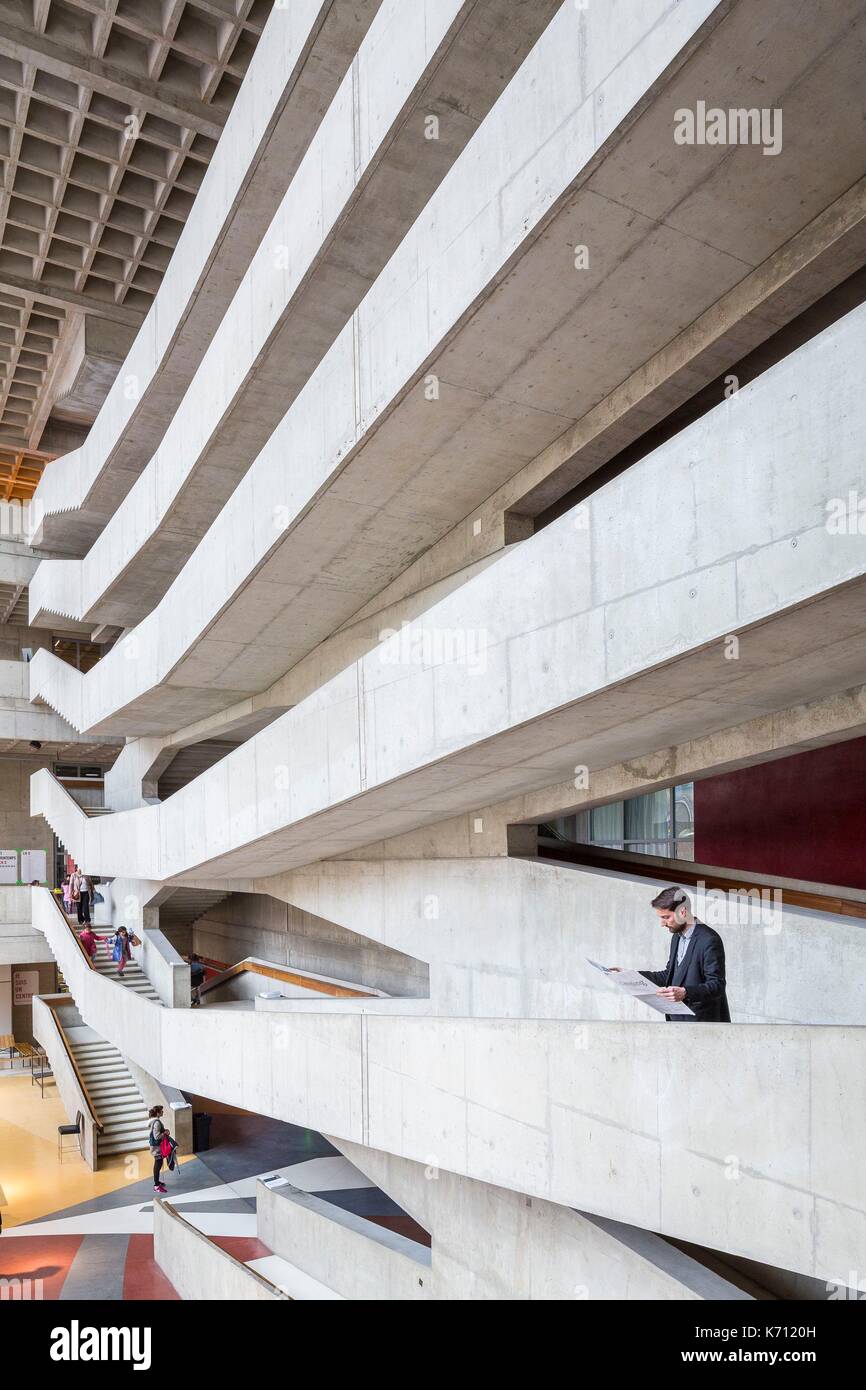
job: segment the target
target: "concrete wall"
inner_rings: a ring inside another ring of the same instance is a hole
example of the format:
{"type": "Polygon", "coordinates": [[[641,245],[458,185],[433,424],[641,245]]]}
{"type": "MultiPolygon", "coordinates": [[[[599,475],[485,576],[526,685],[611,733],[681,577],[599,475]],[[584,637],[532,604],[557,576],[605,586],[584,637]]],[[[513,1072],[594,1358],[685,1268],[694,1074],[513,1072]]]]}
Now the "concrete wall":
{"type": "Polygon", "coordinates": [[[22,648],[30,648],[34,650],[45,648],[51,650],[51,633],[43,629],[3,623],[0,627],[0,660],[24,664],[21,659],[22,648]]]}
{"type": "MultiPolygon", "coordinates": [[[[431,995],[437,1010],[511,1017],[643,1018],[646,1009],[607,986],[585,959],[640,969],[662,969],[670,943],[649,903],[668,880],[650,880],[621,873],[519,859],[332,862],[268,881],[269,892],[430,962],[431,995]]],[[[697,908],[721,934],[726,948],[729,999],[735,1020],[864,1025],[866,1009],[859,983],[866,968],[866,925],[863,920],[785,906],[784,891],[778,901],[708,896],[697,908]]]]}
{"type": "MultiPolygon", "coordinates": [[[[659,1236],[442,1171],[434,1162],[422,1165],[356,1145],[339,1145],[346,1156],[424,1226],[432,1235],[432,1268],[425,1282],[427,1298],[458,1300],[741,1300],[746,1295],[680,1252],[659,1236]]],[[[335,1288],[356,1290],[349,1296],[362,1297],[363,1280],[373,1261],[361,1250],[352,1264],[334,1272],[335,1288]]],[[[327,1259],[326,1249],[303,1251],[314,1271],[320,1261],[327,1259]]]]}
{"type": "Polygon", "coordinates": [[[85,1096],[65,1045],[63,1036],[64,1014],[71,1010],[77,1022],[78,1015],[68,995],[49,995],[33,999],[33,1036],[46,1050],[58,1093],[63,1104],[69,1123],[74,1124],[78,1115],[82,1115],[81,1142],[81,1153],[90,1169],[96,1171],[98,1164],[98,1132],[97,1121],[85,1096]],[[60,1005],[56,1017],[50,1005],[53,1003],[60,1005]]]}
{"type": "MultiPolygon", "coordinates": [[[[53,995],[57,988],[57,970],[54,960],[47,961],[43,959],[21,963],[13,963],[10,968],[14,991],[14,974],[19,965],[28,971],[37,973],[38,977],[37,995],[53,995]]],[[[30,1000],[25,1004],[15,1005],[13,992],[11,1010],[12,1032],[17,1041],[34,1043],[36,1039],[33,1008],[30,1000]]]]}
{"type": "MultiPolygon", "coordinates": [[[[222,614],[209,640],[234,642],[236,651],[227,667],[208,645],[186,669],[173,697],[191,721],[267,685],[305,652],[302,644],[289,647],[279,615],[301,592],[316,555],[325,571],[347,528],[360,518],[356,507],[329,498],[329,543],[323,546],[318,501],[336,484],[384,415],[419,381],[426,363],[520,250],[537,237],[548,216],[588,168],[604,144],[656,86],[717,8],[707,0],[677,6],[666,0],[625,1],[620,24],[611,25],[606,12],[563,5],[400,246],[201,542],[161,605],[136,628],[133,661],[115,648],[92,675],[76,682],[40,656],[31,688],[82,729],[95,727],[163,681],[222,614]],[[270,601],[280,603],[266,641],[261,627],[248,651],[252,594],[245,595],[243,616],[224,612],[229,602],[282,544],[283,554],[260,581],[274,586],[270,601]],[[297,452],[306,459],[303,472],[287,475],[282,461],[297,452]],[[296,524],[311,526],[315,506],[316,536],[299,540],[296,524]]],[[[377,485],[401,502],[359,541],[352,583],[341,590],[323,582],[306,608],[306,629],[323,637],[399,573],[434,536],[425,506],[418,503],[419,479],[394,478],[394,445],[381,441],[377,485]]],[[[444,532],[484,498],[496,480],[491,474],[452,467],[441,478],[424,477],[427,495],[452,514],[437,528],[444,532]]],[[[136,733],[167,728],[166,705],[160,701],[150,730],[138,718],[136,733]]],[[[548,441],[566,421],[544,411],[548,441]]],[[[371,466],[365,459],[353,484],[358,489],[371,466]]],[[[417,392],[411,409],[426,408],[417,392]]]]}
{"type": "Polygon", "coordinates": [[[184,1301],[282,1301],[287,1297],[274,1286],[225,1251],[174,1212],[168,1202],[154,1200],[154,1259],[184,1301]]]}
{"type": "MultiPolygon", "coordinates": [[[[53,835],[50,825],[42,818],[32,815],[30,803],[30,778],[40,766],[50,768],[50,760],[8,758],[0,760],[0,840],[4,849],[40,849],[45,850],[49,882],[53,883],[53,835]]],[[[25,717],[38,722],[41,712],[31,709],[25,717]]],[[[0,886],[0,901],[7,890],[0,886]]],[[[36,732],[32,737],[40,737],[36,732]]]]}
{"type": "MultiPolygon", "coordinates": [[[[658,747],[661,726],[670,742],[722,727],[757,711],[855,684],[862,674],[854,635],[864,624],[859,585],[866,585],[866,559],[859,536],[834,534],[827,526],[827,501],[857,489],[861,466],[850,424],[865,410],[850,364],[865,350],[866,307],[861,306],[595,494],[587,528],[569,513],[502,557],[392,638],[159,806],[81,826],[92,847],[89,860],[129,872],[131,852],[143,877],[167,877],[207,865],[215,875],[247,874],[323,857],[553,780],[582,764],[599,766],[658,747]],[[451,632],[475,634],[484,650],[466,702],[467,662],[449,659],[440,637],[451,632]],[[669,507],[679,516],[683,543],[658,555],[654,537],[666,526],[669,507]],[[725,659],[730,633],[740,633],[738,660],[725,659]],[[798,402],[807,391],[814,408],[804,418],[798,402]],[[623,717],[610,719],[613,690],[623,717]]],[[[47,808],[48,789],[41,789],[34,809],[47,808]]]]}
{"type": "Polygon", "coordinates": [[[429,990],[429,973],[424,963],[409,954],[384,946],[364,934],[349,931],[309,912],[263,894],[236,894],[198,919],[193,927],[194,949],[203,956],[230,964],[252,955],[270,962],[329,976],[346,978],[393,995],[425,997],[429,990]]]}
{"type": "Polygon", "coordinates": [[[429,1251],[401,1235],[292,1187],[270,1188],[260,1181],[256,1186],[257,1234],[270,1250],[348,1299],[422,1301],[430,1297],[431,1274],[429,1251]]]}
{"type": "Polygon", "coordinates": [[[408,1016],[398,1012],[355,1014],[335,1008],[293,1013],[288,1003],[271,1013],[263,1000],[255,1010],[164,1010],[90,970],[45,890],[34,889],[34,920],[42,926],[87,1023],[164,1083],[402,1157],[498,1186],[823,1279],[856,1267],[866,1234],[860,1163],[866,1107],[851,1106],[851,1078],[863,1078],[866,1034],[862,1028],[711,1024],[687,1029],[644,1023],[408,1016]]]}

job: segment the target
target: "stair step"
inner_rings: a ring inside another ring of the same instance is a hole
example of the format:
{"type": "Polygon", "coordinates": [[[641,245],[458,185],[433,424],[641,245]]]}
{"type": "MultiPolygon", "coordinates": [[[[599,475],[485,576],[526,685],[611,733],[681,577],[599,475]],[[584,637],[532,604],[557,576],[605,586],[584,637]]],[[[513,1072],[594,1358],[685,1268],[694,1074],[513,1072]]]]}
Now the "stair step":
{"type": "Polygon", "coordinates": [[[132,1148],[137,1149],[147,1148],[146,1137],[146,1131],[141,1129],[134,1132],[117,1134],[106,1132],[100,1137],[98,1148],[100,1152],[114,1152],[132,1148]]]}

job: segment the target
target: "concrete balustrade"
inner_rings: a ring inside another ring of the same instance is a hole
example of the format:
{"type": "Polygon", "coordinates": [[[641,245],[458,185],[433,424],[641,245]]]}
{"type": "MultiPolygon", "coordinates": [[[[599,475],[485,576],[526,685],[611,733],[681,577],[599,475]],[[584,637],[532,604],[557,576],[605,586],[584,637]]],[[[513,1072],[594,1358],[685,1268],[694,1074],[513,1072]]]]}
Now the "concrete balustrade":
{"type": "Polygon", "coordinates": [[[75,1124],[77,1115],[82,1116],[79,1141],[81,1155],[91,1170],[96,1171],[98,1166],[98,1143],[99,1125],[89,1099],[84,1092],[66,1044],[62,1027],[54,1011],[54,1007],[74,1006],[68,994],[32,997],[33,1035],[45,1050],[57,1089],[69,1122],[75,1124]]]}
{"type": "Polygon", "coordinates": [[[39,520],[33,542],[60,552],[83,554],[154,450],[231,299],[316,128],[379,7],[380,0],[293,0],[292,5],[274,6],[154,302],[84,444],[52,465],[42,477],[36,497],[39,520]]]}
{"type": "Polygon", "coordinates": [[[30,590],[31,623],[47,623],[56,612],[76,620],[133,626],[161,597],[352,312],[557,7],[558,0],[540,0],[515,12],[510,0],[384,1],[308,148],[155,453],[83,560],[49,560],[41,565],[30,590]],[[426,139],[425,121],[444,122],[443,139],[426,139]],[[460,117],[450,108],[459,92],[460,117]]]}
{"type": "Polygon", "coordinates": [[[237,1259],[188,1222],[168,1201],[154,1200],[154,1259],[184,1301],[285,1301],[289,1297],[281,1289],[237,1259]]]}
{"type": "Polygon", "coordinates": [[[133,948],[133,954],[164,1005],[171,1008],[189,1008],[191,1000],[190,968],[188,964],[176,950],[160,930],[155,928],[145,928],[141,938],[142,946],[133,948]]]}
{"type": "MultiPolygon", "coordinates": [[[[346,929],[430,963],[430,994],[436,1011],[512,1017],[647,1020],[647,1007],[622,995],[589,966],[586,958],[635,969],[662,969],[670,942],[649,904],[659,890],[676,879],[660,880],[521,859],[345,861],[320,864],[260,883],[259,889],[346,929]]],[[[697,913],[720,933],[725,943],[729,999],[734,1019],[743,1022],[866,1026],[866,1005],[861,986],[866,966],[866,922],[786,905],[784,891],[746,901],[742,895],[709,893],[696,900],[697,913]]]]}
{"type": "Polygon", "coordinates": [[[708,1025],[684,1035],[674,1027],[637,1023],[357,1014],[162,1010],[88,970],[45,890],[34,889],[33,921],[42,926],[87,1021],[124,1053],[169,1084],[425,1164],[431,1160],[451,1172],[827,1280],[837,1280],[856,1265],[866,1232],[860,1171],[866,1107],[850,1105],[849,1079],[863,1080],[866,1033],[862,1028],[777,1025],[708,1025]]]}
{"type": "MultiPolygon", "coordinates": [[[[326,857],[573,775],[574,766],[601,767],[657,749],[663,727],[665,743],[678,743],[792,703],[858,684],[863,677],[856,634],[866,631],[862,598],[866,575],[864,538],[828,527],[828,502],[856,490],[861,472],[857,423],[866,424],[866,406],[852,365],[866,347],[866,308],[862,305],[594,494],[591,500],[508,552],[160,805],[84,824],[65,808],[74,845],[105,870],[162,879],[187,874],[256,878],[326,857]],[[658,547],[676,516],[678,543],[658,547]],[[738,633],[738,660],[727,660],[731,633],[738,633]]],[[[50,821],[58,808],[48,773],[33,778],[32,808],[50,821]]]]}
{"type": "Polygon", "coordinates": [[[431,1280],[431,1259],[429,1250],[399,1234],[291,1186],[272,1188],[260,1181],[256,1185],[257,1234],[269,1249],[344,1297],[358,1299],[413,1301],[428,1299],[431,1280]]]}
{"type": "MultiPolygon", "coordinates": [[[[400,572],[410,559],[482,502],[498,481],[497,468],[458,470],[443,456],[438,474],[402,442],[430,425],[430,402],[424,398],[424,371],[481,298],[506,274],[513,257],[534,243],[549,217],[588,174],[594,159],[637,107],[665,85],[663,76],[717,9],[707,0],[676,6],[668,0],[626,0],[620,24],[610,25],[608,12],[563,5],[372,286],[158,606],[87,676],[76,680],[40,656],[30,691],[66,714],[77,727],[156,732],[201,718],[267,686],[400,572]],[[343,550],[349,528],[352,580],[336,581],[329,571],[343,550]],[[399,425],[379,430],[405,398],[399,425]],[[306,639],[293,636],[302,603],[306,639]]],[[[569,418],[522,405],[515,413],[512,438],[533,438],[503,465],[507,474],[564,428],[569,418]]],[[[479,400],[471,389],[465,404],[441,413],[441,429],[447,438],[479,400]]]]}

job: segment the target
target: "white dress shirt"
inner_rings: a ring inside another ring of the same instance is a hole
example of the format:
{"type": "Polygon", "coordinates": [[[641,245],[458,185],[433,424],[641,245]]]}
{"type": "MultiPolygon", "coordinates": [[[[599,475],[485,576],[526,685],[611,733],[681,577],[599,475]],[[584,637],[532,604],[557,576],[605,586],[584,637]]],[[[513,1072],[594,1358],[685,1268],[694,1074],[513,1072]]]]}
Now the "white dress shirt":
{"type": "Polygon", "coordinates": [[[690,939],[694,931],[696,924],[695,920],[679,935],[676,964],[676,969],[680,966],[686,953],[690,939]]]}

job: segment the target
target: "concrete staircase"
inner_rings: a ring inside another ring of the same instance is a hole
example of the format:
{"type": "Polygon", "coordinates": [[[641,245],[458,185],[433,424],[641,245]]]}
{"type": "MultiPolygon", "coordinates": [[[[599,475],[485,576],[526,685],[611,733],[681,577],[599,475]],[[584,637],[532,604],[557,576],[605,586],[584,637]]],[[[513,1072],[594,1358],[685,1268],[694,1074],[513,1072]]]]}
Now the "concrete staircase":
{"type": "Polygon", "coordinates": [[[162,1003],[148,978],[134,959],[127,963],[122,976],[118,975],[116,963],[112,959],[109,941],[97,941],[97,950],[94,959],[94,966],[97,971],[119,985],[157,1004],[162,1003]]]}
{"type": "Polygon", "coordinates": [[[91,1097],[97,1118],[104,1127],[98,1139],[98,1157],[136,1151],[147,1146],[149,1122],[145,1103],[120,1052],[88,1027],[83,1025],[66,1028],[66,1037],[84,1082],[91,1097]]]}
{"type": "Polygon", "coordinates": [[[160,905],[159,914],[160,928],[167,933],[177,933],[191,928],[198,919],[231,895],[227,891],[183,888],[175,891],[170,898],[160,905]]]}

